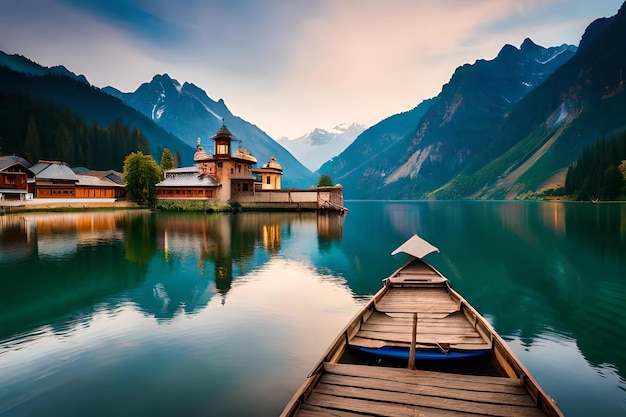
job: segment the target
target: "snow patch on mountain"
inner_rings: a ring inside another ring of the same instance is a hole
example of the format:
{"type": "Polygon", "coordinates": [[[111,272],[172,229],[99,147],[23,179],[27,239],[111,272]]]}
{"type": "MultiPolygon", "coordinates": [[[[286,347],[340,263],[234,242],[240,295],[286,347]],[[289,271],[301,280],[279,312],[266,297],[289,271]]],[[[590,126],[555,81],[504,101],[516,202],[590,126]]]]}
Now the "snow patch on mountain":
{"type": "Polygon", "coordinates": [[[328,130],[320,128],[316,128],[307,134],[294,139],[282,138],[276,142],[284,147],[304,165],[312,171],[319,169],[322,164],[343,152],[365,129],[365,126],[354,123],[349,125],[345,124],[339,124],[328,130]]]}

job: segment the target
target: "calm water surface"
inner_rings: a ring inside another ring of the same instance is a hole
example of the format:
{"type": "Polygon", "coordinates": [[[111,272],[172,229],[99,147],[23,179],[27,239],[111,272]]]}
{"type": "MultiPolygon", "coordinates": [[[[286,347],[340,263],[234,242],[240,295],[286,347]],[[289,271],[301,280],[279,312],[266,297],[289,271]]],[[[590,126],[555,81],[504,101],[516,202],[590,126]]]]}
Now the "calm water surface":
{"type": "Polygon", "coordinates": [[[145,416],[168,415],[203,416],[277,416],[333,338],[381,284],[381,280],[407,259],[401,255],[392,258],[389,253],[415,232],[441,249],[427,258],[492,323],[548,393],[556,399],[567,416],[626,416],[626,204],[573,204],[521,202],[348,202],[348,216],[320,216],[310,213],[175,214],[135,212],[107,212],[9,215],[0,217],[0,416],[145,416]]]}

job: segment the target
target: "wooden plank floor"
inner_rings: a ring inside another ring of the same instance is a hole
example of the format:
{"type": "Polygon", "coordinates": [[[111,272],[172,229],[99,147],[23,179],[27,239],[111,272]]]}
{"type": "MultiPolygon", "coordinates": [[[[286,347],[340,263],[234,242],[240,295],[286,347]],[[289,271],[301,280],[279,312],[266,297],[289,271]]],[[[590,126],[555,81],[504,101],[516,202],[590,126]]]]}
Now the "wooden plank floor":
{"type": "Polygon", "coordinates": [[[536,406],[525,390],[520,380],[499,377],[462,375],[428,371],[400,369],[361,365],[325,363],[323,374],[316,386],[299,409],[298,416],[405,416],[409,417],[420,416],[540,416],[544,415],[536,406]]]}
{"type": "Polygon", "coordinates": [[[355,336],[351,338],[350,344],[365,347],[374,347],[391,346],[408,347],[411,341],[412,327],[412,314],[417,312],[417,347],[427,347],[439,344],[446,344],[453,348],[466,350],[479,349],[487,349],[491,347],[491,342],[483,338],[460,310],[458,303],[451,298],[445,287],[417,288],[390,288],[385,295],[376,305],[376,311],[363,323],[355,336]]]}

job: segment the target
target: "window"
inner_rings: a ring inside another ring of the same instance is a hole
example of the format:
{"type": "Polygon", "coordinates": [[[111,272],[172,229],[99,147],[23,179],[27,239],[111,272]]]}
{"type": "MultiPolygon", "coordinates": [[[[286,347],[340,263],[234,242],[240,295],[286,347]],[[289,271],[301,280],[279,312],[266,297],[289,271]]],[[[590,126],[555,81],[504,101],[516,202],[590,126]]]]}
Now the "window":
{"type": "Polygon", "coordinates": [[[269,175],[267,175],[266,182],[266,184],[269,184],[267,185],[271,184],[271,180],[269,175]]]}
{"type": "Polygon", "coordinates": [[[220,154],[221,155],[225,154],[229,154],[228,147],[228,145],[223,143],[220,143],[216,144],[216,154],[220,154]]]}

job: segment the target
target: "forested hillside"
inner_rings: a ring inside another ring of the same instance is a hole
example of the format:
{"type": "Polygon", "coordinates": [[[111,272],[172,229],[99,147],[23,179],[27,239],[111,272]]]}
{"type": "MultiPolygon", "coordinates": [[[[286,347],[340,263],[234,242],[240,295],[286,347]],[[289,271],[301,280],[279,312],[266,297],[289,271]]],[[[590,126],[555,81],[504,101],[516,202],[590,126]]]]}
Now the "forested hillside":
{"type": "Polygon", "coordinates": [[[34,164],[41,159],[59,160],[67,163],[71,166],[81,166],[99,170],[112,169],[121,170],[124,157],[131,152],[139,150],[147,154],[151,152],[148,141],[139,128],[131,128],[117,119],[109,126],[102,126],[95,123],[88,123],[75,113],[51,104],[42,103],[23,97],[0,93],[0,154],[14,154],[22,156],[34,164]]]}
{"type": "MultiPolygon", "coordinates": [[[[122,101],[103,92],[97,88],[68,76],[56,75],[49,74],[36,76],[14,71],[6,67],[0,66],[0,92],[8,96],[19,97],[38,103],[47,103],[67,110],[71,114],[79,116],[85,125],[91,126],[94,122],[101,127],[108,127],[115,131],[115,124],[122,126],[126,124],[131,132],[138,129],[150,145],[149,148],[158,158],[165,147],[174,152],[180,152],[183,161],[192,161],[193,148],[185,144],[172,134],[167,132],[139,112],[123,103],[122,101]]],[[[8,147],[18,147],[10,142],[23,140],[18,137],[3,134],[5,145],[4,153],[8,152],[8,147]]],[[[46,134],[56,134],[58,126],[46,126],[46,134]]],[[[117,167],[121,167],[123,156],[115,162],[117,167]]],[[[11,129],[19,130],[21,122],[17,122],[17,127],[5,127],[11,129]]],[[[55,154],[54,159],[62,159],[63,154],[55,154]]],[[[94,164],[103,165],[103,162],[93,160],[94,164]]],[[[134,145],[132,151],[143,150],[134,145]]],[[[99,160],[102,153],[94,153],[99,160]]],[[[119,149],[113,149],[112,153],[117,154],[119,149]]],[[[40,129],[39,134],[45,133],[40,129]]],[[[10,125],[11,120],[7,119],[10,125]]]]}
{"type": "Polygon", "coordinates": [[[580,201],[599,200],[609,200],[626,199],[626,131],[608,140],[602,138],[592,147],[585,149],[577,161],[568,170],[565,183],[565,193],[580,201]]]}

